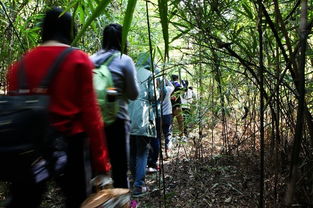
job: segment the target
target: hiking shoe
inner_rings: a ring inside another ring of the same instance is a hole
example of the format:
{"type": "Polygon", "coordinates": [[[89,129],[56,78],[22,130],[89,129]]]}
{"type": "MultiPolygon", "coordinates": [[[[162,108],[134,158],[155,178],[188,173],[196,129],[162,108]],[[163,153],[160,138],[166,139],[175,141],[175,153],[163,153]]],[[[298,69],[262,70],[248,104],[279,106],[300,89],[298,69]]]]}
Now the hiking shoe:
{"type": "Polygon", "coordinates": [[[149,173],[154,173],[158,172],[158,169],[153,167],[148,167],[146,171],[149,175],[149,173]]]}
{"type": "Polygon", "coordinates": [[[173,147],[173,143],[170,139],[169,143],[168,143],[166,148],[168,149],[172,149],[173,147]]]}
{"type": "Polygon", "coordinates": [[[147,195],[149,192],[148,188],[145,186],[141,187],[135,187],[133,191],[132,195],[134,198],[139,197],[141,197],[147,195]]]}
{"type": "Polygon", "coordinates": [[[136,200],[132,200],[130,204],[130,208],[137,208],[139,204],[136,200]]]}

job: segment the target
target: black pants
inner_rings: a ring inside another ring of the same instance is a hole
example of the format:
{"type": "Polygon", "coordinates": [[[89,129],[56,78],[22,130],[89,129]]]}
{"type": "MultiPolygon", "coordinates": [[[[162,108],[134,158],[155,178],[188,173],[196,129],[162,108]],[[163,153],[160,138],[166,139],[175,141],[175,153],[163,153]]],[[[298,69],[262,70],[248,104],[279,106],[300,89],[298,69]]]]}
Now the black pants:
{"type": "Polygon", "coordinates": [[[36,183],[31,164],[38,158],[38,155],[33,152],[29,152],[22,155],[10,154],[0,154],[1,173],[1,180],[4,180],[10,182],[10,188],[9,186],[10,196],[10,201],[7,207],[10,208],[22,208],[26,207],[33,208],[39,207],[42,198],[42,194],[46,188],[45,180],[39,183],[36,183]]]}
{"type": "Polygon", "coordinates": [[[105,127],[107,138],[107,143],[110,157],[110,161],[112,166],[112,178],[114,182],[114,188],[129,188],[128,178],[127,176],[129,156],[129,122],[125,120],[117,118],[115,122],[105,127]]]}
{"type": "Polygon", "coordinates": [[[77,134],[79,135],[72,136],[67,139],[68,143],[67,154],[68,160],[67,165],[65,168],[64,176],[58,177],[57,181],[60,185],[64,193],[65,197],[66,208],[80,208],[81,203],[84,201],[90,192],[89,184],[91,175],[91,171],[89,157],[89,148],[87,144],[87,138],[86,134],[77,134]]]}
{"type": "MultiPolygon", "coordinates": [[[[4,158],[0,157],[1,173],[1,180],[5,180],[11,183],[10,189],[11,199],[7,208],[38,208],[41,202],[42,196],[46,189],[46,180],[39,183],[35,182],[34,174],[32,170],[32,164],[39,156],[33,152],[26,154],[16,156],[11,155],[4,158]]],[[[87,178],[88,166],[90,167],[86,161],[87,154],[86,135],[84,134],[76,134],[78,135],[71,136],[67,138],[68,143],[67,154],[67,163],[65,167],[64,174],[61,176],[57,177],[57,181],[60,185],[65,196],[66,206],[68,208],[79,208],[81,204],[87,196],[87,178]]]]}

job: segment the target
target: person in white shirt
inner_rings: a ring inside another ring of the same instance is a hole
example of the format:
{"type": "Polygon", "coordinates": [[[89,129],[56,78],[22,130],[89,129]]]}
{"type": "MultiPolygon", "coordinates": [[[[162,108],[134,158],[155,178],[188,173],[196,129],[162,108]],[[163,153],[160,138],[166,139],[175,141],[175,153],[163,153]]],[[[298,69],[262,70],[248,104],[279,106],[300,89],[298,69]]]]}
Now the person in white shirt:
{"type": "Polygon", "coordinates": [[[183,85],[185,89],[185,91],[183,95],[181,96],[181,100],[184,124],[184,135],[187,136],[188,136],[188,123],[191,112],[190,109],[191,105],[192,105],[195,98],[196,97],[194,91],[193,93],[193,88],[190,86],[188,86],[189,84],[188,80],[183,80],[183,85]]]}
{"type": "Polygon", "coordinates": [[[169,145],[172,133],[171,134],[172,128],[171,129],[172,123],[172,113],[171,94],[173,93],[174,89],[174,87],[171,82],[165,79],[164,84],[165,84],[166,92],[164,99],[162,103],[162,125],[162,129],[165,139],[165,149],[166,157],[168,157],[168,153],[169,145]]]}
{"type": "MultiPolygon", "coordinates": [[[[174,87],[171,82],[165,79],[164,82],[162,81],[162,91],[162,96],[160,104],[162,103],[162,106],[160,106],[160,110],[162,110],[162,132],[164,136],[165,140],[165,158],[168,158],[168,151],[170,147],[171,142],[170,142],[172,134],[172,110],[171,95],[174,91],[174,87]]],[[[161,137],[161,130],[160,125],[161,123],[159,118],[161,117],[161,111],[159,111],[159,114],[157,119],[156,120],[157,134],[157,138],[150,141],[151,148],[150,150],[148,162],[148,167],[147,172],[149,173],[153,173],[158,172],[157,159],[158,161],[161,137]]]]}

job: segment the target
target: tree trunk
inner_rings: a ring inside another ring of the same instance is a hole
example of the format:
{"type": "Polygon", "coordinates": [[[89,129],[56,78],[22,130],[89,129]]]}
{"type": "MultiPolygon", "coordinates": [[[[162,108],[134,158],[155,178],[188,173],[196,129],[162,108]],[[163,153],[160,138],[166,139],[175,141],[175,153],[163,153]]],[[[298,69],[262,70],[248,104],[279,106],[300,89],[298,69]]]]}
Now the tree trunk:
{"type": "Polygon", "coordinates": [[[215,73],[215,78],[217,82],[217,86],[219,95],[220,96],[220,100],[222,115],[222,123],[223,127],[222,131],[223,145],[225,149],[225,151],[226,153],[229,149],[229,145],[227,139],[227,125],[226,118],[225,105],[225,101],[222,88],[222,83],[221,76],[222,76],[219,66],[220,68],[220,63],[219,58],[216,53],[212,50],[214,63],[213,65],[215,73]]]}
{"type": "Polygon", "coordinates": [[[290,170],[289,177],[288,186],[286,194],[286,205],[290,207],[293,202],[293,199],[296,187],[297,173],[298,167],[300,160],[299,156],[303,134],[304,117],[305,107],[304,102],[305,104],[305,62],[306,56],[305,56],[307,41],[307,33],[306,29],[307,21],[307,9],[308,5],[307,0],[301,0],[301,7],[300,30],[300,47],[298,59],[298,83],[299,95],[298,104],[297,117],[295,133],[293,145],[291,165],[290,170]]]}
{"type": "Polygon", "coordinates": [[[259,65],[260,71],[259,69],[260,89],[260,190],[259,207],[262,208],[264,207],[264,77],[263,72],[264,68],[263,61],[263,36],[262,19],[263,15],[262,14],[262,7],[261,9],[262,4],[262,0],[260,0],[259,3],[258,7],[259,11],[258,23],[259,43],[259,65]]]}

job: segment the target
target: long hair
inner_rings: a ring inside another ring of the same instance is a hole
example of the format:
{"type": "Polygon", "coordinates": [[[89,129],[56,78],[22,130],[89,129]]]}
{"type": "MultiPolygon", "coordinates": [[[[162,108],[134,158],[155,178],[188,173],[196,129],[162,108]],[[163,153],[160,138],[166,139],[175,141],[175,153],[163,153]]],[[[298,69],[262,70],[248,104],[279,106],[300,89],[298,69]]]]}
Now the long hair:
{"type": "Polygon", "coordinates": [[[75,34],[76,30],[72,17],[70,13],[66,12],[62,15],[63,10],[59,8],[55,7],[46,12],[45,16],[42,23],[42,42],[44,42],[50,40],[55,40],[65,44],[69,44],[73,41],[75,34]]]}
{"type": "MultiPolygon", "coordinates": [[[[113,23],[115,24],[110,24],[105,27],[103,31],[103,35],[102,48],[105,50],[109,50],[113,49],[115,50],[122,51],[122,26],[119,24],[113,23]]],[[[127,50],[128,49],[125,49],[125,53],[127,50]]]]}

